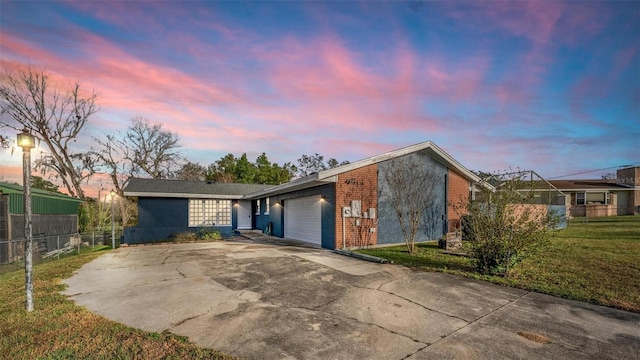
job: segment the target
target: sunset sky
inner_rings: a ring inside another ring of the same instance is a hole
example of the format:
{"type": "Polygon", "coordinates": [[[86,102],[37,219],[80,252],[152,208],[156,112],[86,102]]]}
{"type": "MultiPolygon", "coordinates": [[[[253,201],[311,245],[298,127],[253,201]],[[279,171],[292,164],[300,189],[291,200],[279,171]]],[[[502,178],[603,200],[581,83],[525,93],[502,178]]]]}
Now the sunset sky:
{"type": "MultiPolygon", "coordinates": [[[[4,1],[0,3],[0,60],[3,70],[30,63],[52,74],[59,88],[78,80],[86,91],[96,90],[101,110],[93,118],[76,146],[89,148],[91,137],[127,128],[130,119],[140,115],[180,135],[184,157],[206,166],[228,153],[239,155],[246,152],[251,160],[264,151],[273,162],[293,162],[303,154],[321,153],[327,157],[353,161],[430,139],[471,170],[498,171],[510,168],[533,169],[546,178],[601,169],[572,177],[595,178],[622,165],[640,165],[640,1],[454,2],[301,2],[95,1],[74,2],[4,1]]],[[[20,182],[20,152],[0,152],[0,180],[20,182]]]]}

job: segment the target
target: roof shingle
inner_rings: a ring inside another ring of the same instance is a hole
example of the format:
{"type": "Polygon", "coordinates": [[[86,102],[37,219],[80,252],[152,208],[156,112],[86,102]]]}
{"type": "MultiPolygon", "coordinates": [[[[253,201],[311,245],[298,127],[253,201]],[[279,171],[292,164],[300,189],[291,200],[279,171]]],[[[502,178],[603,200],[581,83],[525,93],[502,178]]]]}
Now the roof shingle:
{"type": "Polygon", "coordinates": [[[274,185],[251,184],[225,183],[195,181],[132,178],[124,189],[125,196],[138,196],[167,197],[173,195],[177,197],[183,197],[189,195],[202,195],[208,197],[213,197],[217,196],[229,198],[238,198],[250,193],[266,189],[274,185]]]}

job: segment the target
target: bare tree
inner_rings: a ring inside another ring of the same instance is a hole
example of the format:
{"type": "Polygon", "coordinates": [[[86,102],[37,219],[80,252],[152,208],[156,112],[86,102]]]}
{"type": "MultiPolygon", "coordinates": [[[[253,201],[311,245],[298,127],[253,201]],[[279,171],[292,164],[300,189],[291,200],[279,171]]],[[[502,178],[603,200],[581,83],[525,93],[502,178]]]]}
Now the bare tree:
{"type": "Polygon", "coordinates": [[[182,158],[178,150],[179,146],[180,148],[178,135],[162,129],[162,123],[150,124],[148,120],[144,118],[138,117],[133,119],[131,124],[123,140],[128,152],[128,159],[134,165],[133,174],[145,174],[157,179],[169,178],[172,173],[172,167],[177,167],[182,158]]]}
{"type": "MultiPolygon", "coordinates": [[[[113,189],[118,195],[121,200],[117,202],[120,208],[120,214],[122,214],[122,223],[123,227],[128,225],[130,218],[135,215],[130,209],[132,205],[130,200],[124,197],[123,189],[126,185],[133,175],[133,167],[130,161],[127,160],[129,152],[120,136],[112,134],[108,134],[104,140],[94,138],[94,146],[91,150],[92,156],[96,158],[97,165],[100,169],[108,174],[113,185],[113,189]]],[[[89,215],[96,213],[98,215],[102,200],[100,197],[93,207],[97,207],[97,211],[88,204],[87,209],[94,212],[88,212],[89,215]]]]}
{"type": "Polygon", "coordinates": [[[383,178],[387,185],[381,187],[382,195],[386,198],[396,214],[405,243],[410,254],[415,254],[415,241],[416,235],[427,214],[427,210],[432,204],[436,187],[441,181],[432,165],[421,161],[414,157],[405,156],[390,160],[389,168],[383,172],[383,178]]]}
{"type": "MultiPolygon", "coordinates": [[[[83,96],[80,91],[80,84],[76,82],[69,92],[65,93],[49,88],[50,77],[47,73],[30,68],[11,72],[7,71],[0,84],[0,127],[20,131],[26,128],[47,147],[48,152],[44,153],[35,163],[35,168],[44,174],[51,172],[54,177],[60,179],[71,195],[84,199],[85,196],[81,182],[94,174],[94,160],[89,154],[75,151],[72,146],[91,115],[98,111],[95,102],[98,95],[94,92],[88,96],[83,96]]],[[[6,143],[6,136],[0,142],[6,143]]]]}
{"type": "Polygon", "coordinates": [[[131,201],[124,198],[123,190],[131,178],[138,176],[150,176],[154,178],[166,178],[172,175],[172,167],[177,165],[182,159],[177,149],[179,139],[177,135],[162,129],[162,124],[149,124],[148,120],[141,118],[133,118],[126,133],[107,134],[105,140],[94,138],[95,146],[91,149],[91,154],[96,160],[96,165],[108,174],[113,184],[114,190],[120,197],[119,205],[123,220],[123,226],[127,225],[129,220],[136,215],[131,212],[132,205],[131,201]]]}
{"type": "Polygon", "coordinates": [[[121,194],[122,190],[130,178],[137,176],[148,176],[159,179],[171,177],[173,173],[172,167],[176,167],[183,160],[178,150],[180,146],[178,135],[162,129],[162,123],[150,124],[148,120],[139,117],[131,120],[131,125],[124,134],[118,133],[107,135],[105,140],[94,138],[95,145],[92,149],[91,154],[98,159],[98,164],[109,174],[117,192],[121,194]]]}

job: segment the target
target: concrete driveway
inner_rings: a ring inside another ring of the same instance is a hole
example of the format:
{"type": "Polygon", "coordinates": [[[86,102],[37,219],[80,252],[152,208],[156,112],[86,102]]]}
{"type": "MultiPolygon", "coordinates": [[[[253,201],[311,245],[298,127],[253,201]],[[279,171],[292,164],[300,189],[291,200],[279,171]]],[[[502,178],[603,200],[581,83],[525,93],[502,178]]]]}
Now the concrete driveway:
{"type": "Polygon", "coordinates": [[[274,245],[247,240],[210,243],[168,244],[120,248],[85,265],[72,277],[64,281],[68,286],[66,293],[78,304],[106,317],[133,327],[159,332],[165,330],[188,337],[200,346],[214,348],[229,354],[250,359],[640,359],[640,315],[438,273],[414,272],[402,266],[376,264],[340,256],[326,250],[305,247],[274,245]]]}

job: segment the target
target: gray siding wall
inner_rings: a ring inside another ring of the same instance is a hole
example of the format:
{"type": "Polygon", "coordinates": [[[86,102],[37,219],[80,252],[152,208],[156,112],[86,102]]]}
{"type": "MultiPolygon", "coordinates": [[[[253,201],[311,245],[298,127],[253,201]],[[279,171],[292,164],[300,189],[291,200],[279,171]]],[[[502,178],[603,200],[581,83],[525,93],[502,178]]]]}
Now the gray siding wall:
{"type": "MultiPolygon", "coordinates": [[[[447,175],[448,171],[446,167],[434,160],[424,151],[404,155],[418,160],[427,169],[431,169],[436,172],[439,182],[434,190],[434,195],[432,201],[423,218],[422,224],[416,235],[416,241],[436,240],[446,233],[445,225],[446,223],[446,213],[447,209],[446,202],[447,175]]],[[[378,244],[384,244],[403,243],[404,240],[397,216],[387,197],[384,190],[388,185],[385,180],[384,174],[390,171],[391,160],[378,163],[378,244]]]]}

